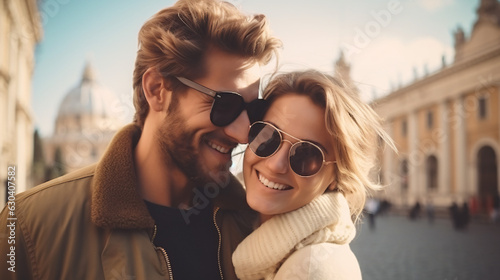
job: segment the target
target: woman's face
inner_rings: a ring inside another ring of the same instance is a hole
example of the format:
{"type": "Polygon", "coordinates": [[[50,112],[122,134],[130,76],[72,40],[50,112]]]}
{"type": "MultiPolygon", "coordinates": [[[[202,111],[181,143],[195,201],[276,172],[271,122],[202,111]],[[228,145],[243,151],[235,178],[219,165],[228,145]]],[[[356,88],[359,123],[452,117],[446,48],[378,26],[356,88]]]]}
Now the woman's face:
{"type": "MultiPolygon", "coordinates": [[[[290,168],[289,160],[290,142],[283,141],[278,151],[273,155],[267,158],[257,157],[249,147],[245,153],[243,172],[247,193],[247,201],[253,209],[266,216],[274,215],[292,211],[305,205],[324,192],[334,182],[334,164],[323,165],[319,172],[309,177],[302,177],[298,175],[290,168]]],[[[315,143],[322,148],[326,161],[334,161],[332,137],[327,132],[324,116],[326,111],[314,103],[308,96],[292,93],[288,93],[279,97],[273,102],[263,120],[272,124],[287,133],[297,138],[315,143]]],[[[283,138],[294,143],[298,141],[282,133],[283,138]]]]}

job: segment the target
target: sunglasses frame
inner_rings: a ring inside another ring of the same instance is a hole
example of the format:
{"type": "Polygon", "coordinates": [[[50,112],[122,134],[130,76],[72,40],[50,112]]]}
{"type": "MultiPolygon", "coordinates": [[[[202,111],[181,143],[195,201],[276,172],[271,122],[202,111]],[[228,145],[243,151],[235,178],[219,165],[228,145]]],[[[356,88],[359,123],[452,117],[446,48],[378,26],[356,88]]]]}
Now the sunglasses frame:
{"type": "Polygon", "coordinates": [[[212,103],[212,107],[210,113],[210,117],[211,121],[215,126],[222,127],[226,126],[233,122],[246,108],[249,103],[245,102],[243,97],[239,93],[230,91],[217,91],[213,90],[195,82],[183,77],[179,77],[175,76],[182,84],[214,98],[214,102],[212,103]],[[222,98],[222,94],[232,94],[236,95],[241,98],[242,103],[240,106],[239,112],[236,116],[236,118],[232,119],[229,123],[225,124],[218,124],[214,123],[213,118],[213,112],[215,104],[218,98],[222,98]]]}
{"type": "Polygon", "coordinates": [[[268,122],[264,121],[257,121],[251,124],[250,129],[254,125],[258,123],[271,126],[274,130],[278,131],[280,138],[280,143],[277,148],[273,152],[273,153],[268,156],[260,156],[256,154],[250,146],[250,140],[248,144],[250,149],[257,157],[262,158],[270,158],[278,152],[282,146],[282,142],[287,142],[291,144],[288,153],[288,162],[291,170],[297,175],[301,177],[311,177],[319,173],[324,166],[329,164],[336,163],[336,161],[326,161],[325,153],[318,145],[312,142],[300,139],[291,135],[288,133],[278,128],[274,125],[268,122]],[[320,168],[314,173],[310,175],[303,175],[299,174],[292,168],[291,161],[291,153],[294,146],[300,143],[306,143],[311,145],[320,151],[322,156],[322,164],[320,168]],[[294,143],[286,139],[284,139],[283,134],[284,134],[297,141],[294,143]]]}

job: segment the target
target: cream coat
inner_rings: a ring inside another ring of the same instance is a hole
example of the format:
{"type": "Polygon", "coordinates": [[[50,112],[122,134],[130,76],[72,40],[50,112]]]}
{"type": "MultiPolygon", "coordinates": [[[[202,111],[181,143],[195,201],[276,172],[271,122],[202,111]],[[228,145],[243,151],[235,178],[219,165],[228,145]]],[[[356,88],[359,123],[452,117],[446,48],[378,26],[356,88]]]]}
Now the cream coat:
{"type": "Polygon", "coordinates": [[[294,211],[275,216],[265,222],[245,239],[241,243],[233,254],[233,261],[237,275],[241,280],[256,280],[260,279],[271,280],[357,280],[361,280],[361,274],[357,260],[349,246],[350,241],[354,238],[356,231],[350,216],[349,207],[342,193],[336,192],[330,192],[322,195],[308,204],[294,211]]]}

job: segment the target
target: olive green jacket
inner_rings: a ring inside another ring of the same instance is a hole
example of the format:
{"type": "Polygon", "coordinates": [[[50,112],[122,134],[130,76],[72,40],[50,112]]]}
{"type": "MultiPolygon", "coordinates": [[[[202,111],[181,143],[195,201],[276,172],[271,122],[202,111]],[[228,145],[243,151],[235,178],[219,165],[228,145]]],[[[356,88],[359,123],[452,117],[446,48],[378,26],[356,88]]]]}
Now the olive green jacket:
{"type": "MultiPolygon", "coordinates": [[[[5,207],[0,216],[0,279],[93,279],[132,279],[136,280],[173,279],[167,252],[161,248],[155,247],[152,242],[155,232],[155,223],[138,191],[133,152],[141,133],[140,129],[134,125],[128,125],[118,132],[100,162],[43,184],[16,196],[14,212],[5,207]]],[[[211,188],[203,199],[207,199],[217,195],[212,201],[215,207],[213,219],[219,233],[219,268],[225,279],[236,279],[231,259],[231,255],[241,240],[250,233],[252,222],[255,216],[246,203],[244,189],[232,175],[215,179],[218,188],[211,188]]]]}

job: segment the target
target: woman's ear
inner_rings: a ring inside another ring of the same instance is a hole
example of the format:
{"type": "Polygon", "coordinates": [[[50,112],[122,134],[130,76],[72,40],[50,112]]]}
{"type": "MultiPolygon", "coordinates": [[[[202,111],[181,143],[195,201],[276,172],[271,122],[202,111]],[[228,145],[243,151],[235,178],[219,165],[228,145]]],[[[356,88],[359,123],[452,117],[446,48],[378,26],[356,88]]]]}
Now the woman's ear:
{"type": "Polygon", "coordinates": [[[167,79],[164,79],[157,69],[153,67],[151,67],[143,74],[142,85],[145,97],[148,103],[150,108],[150,112],[164,112],[166,108],[168,108],[172,95],[171,87],[167,79]]]}
{"type": "Polygon", "coordinates": [[[337,187],[337,182],[335,179],[329,186],[327,189],[329,191],[334,191],[337,187]]]}

